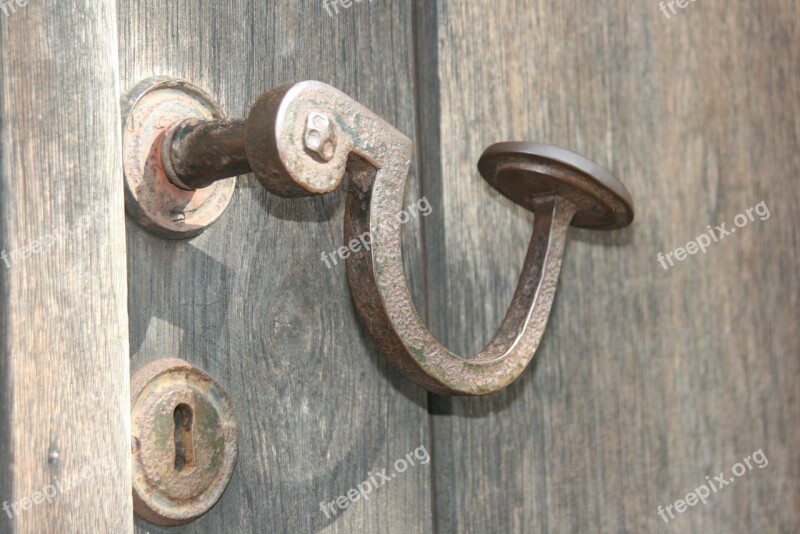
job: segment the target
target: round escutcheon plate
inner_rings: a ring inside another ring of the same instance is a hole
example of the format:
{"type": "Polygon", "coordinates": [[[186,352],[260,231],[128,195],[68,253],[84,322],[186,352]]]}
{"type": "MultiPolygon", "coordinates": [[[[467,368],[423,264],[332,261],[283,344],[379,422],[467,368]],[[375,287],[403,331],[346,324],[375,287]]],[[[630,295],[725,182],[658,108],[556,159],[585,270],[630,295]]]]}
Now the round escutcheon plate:
{"type": "Polygon", "coordinates": [[[196,236],[216,221],[230,203],[236,182],[235,177],[218,181],[204,189],[184,190],[172,184],[164,172],[161,162],[161,142],[169,127],[189,118],[209,119],[225,117],[219,107],[207,94],[187,82],[154,77],[138,84],[123,98],[123,160],[126,212],[149,231],[162,237],[180,239],[196,236]]]}
{"type": "Polygon", "coordinates": [[[144,519],[159,525],[178,525],[188,523],[210,510],[223,494],[233,473],[238,452],[236,419],[228,397],[217,382],[205,372],[180,359],[169,358],[155,361],[136,372],[131,380],[132,473],[134,512],[144,519]]]}

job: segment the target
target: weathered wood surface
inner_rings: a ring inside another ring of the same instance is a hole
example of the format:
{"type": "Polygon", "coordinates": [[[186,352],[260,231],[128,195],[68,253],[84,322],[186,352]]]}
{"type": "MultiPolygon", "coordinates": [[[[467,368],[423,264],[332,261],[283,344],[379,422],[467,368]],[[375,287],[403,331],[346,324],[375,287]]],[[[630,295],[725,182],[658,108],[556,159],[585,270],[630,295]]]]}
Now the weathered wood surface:
{"type": "MultiPolygon", "coordinates": [[[[117,21],[108,3],[29,4],[0,19],[0,212],[0,249],[21,255],[1,267],[0,341],[0,500],[18,504],[57,480],[74,481],[88,465],[91,478],[9,519],[0,509],[0,531],[130,531],[127,301],[134,369],[163,356],[180,356],[210,371],[229,392],[240,420],[240,460],[231,485],[214,512],[177,531],[212,532],[290,531],[395,532],[578,531],[793,532],[800,523],[800,402],[797,180],[800,46],[795,1],[693,2],[670,19],[648,3],[513,1],[359,3],[330,18],[320,3],[119,1],[117,21]],[[265,193],[252,176],[242,178],[229,212],[205,235],[180,243],[153,238],[127,221],[129,302],[126,293],[118,114],[118,92],[154,74],[186,78],[213,93],[230,116],[244,116],[260,91],[301,79],[321,79],[344,90],[416,139],[423,183],[411,182],[409,200],[425,194],[434,208],[424,225],[425,263],[419,221],[405,228],[408,272],[420,308],[430,310],[432,329],[455,350],[474,353],[490,338],[506,311],[529,238],[532,217],[492,191],[474,168],[482,149],[495,141],[529,139],[570,147],[614,171],[632,191],[639,215],[632,228],[612,233],[571,232],[550,324],[533,366],[508,390],[484,399],[448,399],[428,396],[391,369],[358,324],[343,269],[326,269],[319,255],[342,245],[343,191],[325,198],[285,201],[265,193]],[[318,508],[423,444],[435,461],[409,470],[330,520],[318,508]],[[770,461],[665,525],[656,512],[759,449],[770,461]],[[771,214],[665,271],[656,258],[762,202],[771,214]],[[120,31],[121,86],[117,86],[116,23],[120,31]],[[42,245],[22,258],[22,246],[42,245]]],[[[140,532],[167,532],[137,520],[140,532]]]]}
{"type": "Polygon", "coordinates": [[[121,169],[115,4],[104,0],[77,0],[70,2],[5,2],[0,20],[0,212],[2,303],[0,307],[0,504],[0,532],[132,532],[129,460],[129,371],[125,231],[121,169]]]}
{"type": "MultiPolygon", "coordinates": [[[[229,393],[239,419],[239,461],[232,481],[215,510],[188,526],[168,531],[205,532],[420,532],[432,529],[431,464],[413,468],[329,520],[320,510],[320,501],[330,501],[421,445],[430,451],[426,393],[400,377],[375,350],[357,319],[342,265],[328,270],[320,256],[342,245],[344,190],[322,198],[283,200],[263,190],[253,175],[240,178],[232,204],[217,224],[197,239],[172,243],[150,236],[128,221],[130,307],[133,369],[164,355],[181,357],[209,371],[229,393]]],[[[415,133],[413,70],[412,7],[403,2],[361,3],[330,18],[319,2],[175,1],[156,3],[141,0],[118,2],[122,88],[127,88],[144,78],[159,75],[188,79],[216,96],[229,116],[244,117],[259,94],[275,86],[306,79],[318,79],[338,87],[413,137],[415,133]]],[[[411,282],[420,296],[422,270],[420,229],[408,226],[411,282]]],[[[167,532],[137,519],[138,532],[167,532]]],[[[416,199],[417,185],[413,182],[408,200],[416,199]]]]}
{"type": "Polygon", "coordinates": [[[426,230],[432,328],[454,349],[474,353],[492,336],[510,302],[530,234],[532,217],[490,189],[474,168],[483,148],[496,141],[526,139],[567,146],[611,169],[631,190],[639,213],[632,228],[611,233],[571,232],[552,317],[534,364],[510,389],[486,399],[434,399],[436,527],[439,532],[650,532],[796,532],[799,522],[800,371],[797,190],[800,45],[798,2],[791,0],[731,2],[712,0],[693,2],[668,20],[654,2],[477,0],[466,2],[417,3],[431,41],[438,36],[438,70],[423,75],[419,103],[429,124],[441,124],[440,133],[420,127],[424,159],[438,156],[441,177],[423,172],[423,191],[440,210],[426,230]],[[761,449],[770,462],[763,470],[757,468],[665,525],[657,512],[721,472],[761,449]],[[707,225],[731,224],[736,215],[763,201],[771,213],[665,272],[656,259],[706,231],[707,225]]]}

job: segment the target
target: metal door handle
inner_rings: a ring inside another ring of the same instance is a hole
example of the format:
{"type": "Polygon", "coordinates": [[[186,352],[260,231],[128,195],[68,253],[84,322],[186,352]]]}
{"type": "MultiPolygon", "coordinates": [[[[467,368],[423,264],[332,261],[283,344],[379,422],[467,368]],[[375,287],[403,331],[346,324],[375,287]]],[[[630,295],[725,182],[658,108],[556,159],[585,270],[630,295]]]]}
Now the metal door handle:
{"type": "Polygon", "coordinates": [[[480,395],[500,390],[518,377],[532,358],[541,339],[554,298],[568,226],[609,230],[626,226],[633,221],[632,198],[624,186],[607,171],[578,154],[553,146],[528,143],[502,143],[491,146],[481,157],[478,166],[483,178],[507,197],[535,213],[533,233],[513,301],[497,333],[482,352],[468,359],[449,351],[429,331],[413,303],[404,274],[401,250],[400,227],[391,221],[403,208],[404,192],[412,162],[413,142],[370,110],[333,87],[311,80],[271,90],[258,99],[246,120],[194,119],[178,122],[166,130],[160,150],[167,178],[182,188],[210,187],[215,181],[252,170],[265,188],[285,198],[329,193],[338,187],[346,171],[349,177],[344,229],[346,243],[369,233],[372,247],[351,253],[346,261],[349,284],[360,316],[378,347],[402,373],[432,392],[455,395],[480,395]]]}

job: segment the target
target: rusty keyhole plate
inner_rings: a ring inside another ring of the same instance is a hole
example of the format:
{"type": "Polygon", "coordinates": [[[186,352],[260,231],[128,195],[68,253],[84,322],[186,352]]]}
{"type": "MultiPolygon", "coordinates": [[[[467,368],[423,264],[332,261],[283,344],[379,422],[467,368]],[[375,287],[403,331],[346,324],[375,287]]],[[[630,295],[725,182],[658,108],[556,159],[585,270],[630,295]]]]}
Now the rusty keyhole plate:
{"type": "Polygon", "coordinates": [[[229,399],[218,383],[205,372],[182,360],[169,358],[155,361],[141,369],[133,376],[131,385],[133,498],[135,512],[141,517],[158,525],[179,525],[192,521],[212,508],[222,495],[233,473],[237,455],[237,424],[229,399]]]}

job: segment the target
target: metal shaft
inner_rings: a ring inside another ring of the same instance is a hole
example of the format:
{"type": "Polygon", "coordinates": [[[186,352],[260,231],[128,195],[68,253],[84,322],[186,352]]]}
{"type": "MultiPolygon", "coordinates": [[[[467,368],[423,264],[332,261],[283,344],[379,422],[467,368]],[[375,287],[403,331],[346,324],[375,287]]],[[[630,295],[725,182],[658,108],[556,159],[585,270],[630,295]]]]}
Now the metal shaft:
{"type": "Polygon", "coordinates": [[[188,119],[181,122],[166,135],[162,145],[162,162],[167,175],[171,182],[182,189],[192,190],[206,187],[218,180],[252,172],[247,157],[245,136],[247,120],[243,119],[214,119],[210,120],[188,119]]]}

